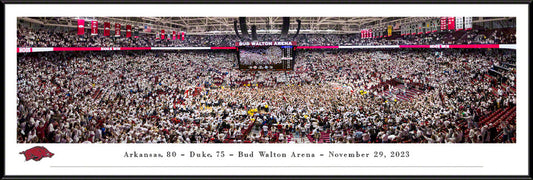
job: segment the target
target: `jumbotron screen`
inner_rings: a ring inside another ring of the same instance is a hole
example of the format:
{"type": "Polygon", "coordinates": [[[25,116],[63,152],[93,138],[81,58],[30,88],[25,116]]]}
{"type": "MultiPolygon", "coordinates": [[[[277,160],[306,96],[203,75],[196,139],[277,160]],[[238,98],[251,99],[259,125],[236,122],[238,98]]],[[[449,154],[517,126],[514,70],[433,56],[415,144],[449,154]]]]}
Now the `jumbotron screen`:
{"type": "Polygon", "coordinates": [[[238,53],[237,57],[238,61],[239,69],[254,70],[293,70],[295,52],[294,54],[295,47],[292,42],[283,43],[287,45],[278,45],[282,42],[268,42],[260,43],[262,42],[244,43],[241,42],[237,49],[238,49],[238,53]]]}

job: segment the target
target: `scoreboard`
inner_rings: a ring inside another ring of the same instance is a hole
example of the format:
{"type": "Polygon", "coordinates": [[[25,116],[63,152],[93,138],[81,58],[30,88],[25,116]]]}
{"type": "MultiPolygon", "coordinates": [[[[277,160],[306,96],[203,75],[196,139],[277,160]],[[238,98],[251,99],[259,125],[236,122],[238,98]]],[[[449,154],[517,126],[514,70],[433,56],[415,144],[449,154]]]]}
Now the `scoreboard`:
{"type": "Polygon", "coordinates": [[[296,42],[236,42],[237,50],[237,57],[239,69],[248,70],[292,70],[294,65],[296,42]]]}

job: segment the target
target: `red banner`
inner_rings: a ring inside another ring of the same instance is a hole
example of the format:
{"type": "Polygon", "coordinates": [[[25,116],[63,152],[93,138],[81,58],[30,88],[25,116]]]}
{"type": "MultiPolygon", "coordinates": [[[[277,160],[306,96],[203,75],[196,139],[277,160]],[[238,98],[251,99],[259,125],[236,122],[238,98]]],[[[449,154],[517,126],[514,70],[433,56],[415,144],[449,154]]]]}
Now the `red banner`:
{"type": "Polygon", "coordinates": [[[469,44],[465,45],[449,45],[449,48],[500,48],[500,45],[498,44],[469,44]]]}
{"type": "Polygon", "coordinates": [[[332,48],[336,49],[340,47],[338,46],[299,46],[295,48],[298,49],[327,49],[332,48]]]}
{"type": "Polygon", "coordinates": [[[361,37],[362,39],[367,38],[372,38],[373,34],[372,29],[365,29],[361,30],[361,37]]]}
{"type": "Polygon", "coordinates": [[[448,21],[447,26],[448,24],[448,30],[455,30],[455,17],[448,17],[448,21]]]}
{"type": "Polygon", "coordinates": [[[165,30],[161,30],[161,39],[165,39],[165,30]]]}
{"type": "Polygon", "coordinates": [[[176,31],[173,31],[172,40],[176,40],[176,31]]]}
{"type": "Polygon", "coordinates": [[[53,51],[101,51],[102,48],[100,47],[53,47],[53,51]]]}
{"type": "Polygon", "coordinates": [[[127,25],[126,28],[126,37],[129,37],[127,38],[131,37],[131,30],[132,26],[131,25],[127,25]]]}
{"type": "Polygon", "coordinates": [[[185,36],[185,32],[182,32],[181,35],[181,40],[183,41],[185,36]]]}
{"type": "Polygon", "coordinates": [[[98,21],[91,21],[91,35],[98,35],[98,21]]]}
{"type": "Polygon", "coordinates": [[[235,47],[210,47],[210,49],[238,49],[235,47]]]}
{"type": "Polygon", "coordinates": [[[78,33],[76,34],[80,35],[84,35],[84,30],[85,28],[84,23],[85,25],[85,20],[83,19],[78,19],[78,33]]]}
{"type": "Polygon", "coordinates": [[[110,23],[108,22],[104,22],[104,36],[110,36],[110,23]]]}
{"type": "Polygon", "coordinates": [[[466,45],[399,45],[400,48],[499,48],[499,44],[468,44],[466,45]]]}
{"type": "Polygon", "coordinates": [[[447,30],[447,18],[445,17],[441,17],[440,20],[440,30],[447,30]]]}
{"type": "Polygon", "coordinates": [[[115,23],[115,37],[120,37],[121,33],[120,28],[121,30],[121,25],[117,23],[115,23]]]}

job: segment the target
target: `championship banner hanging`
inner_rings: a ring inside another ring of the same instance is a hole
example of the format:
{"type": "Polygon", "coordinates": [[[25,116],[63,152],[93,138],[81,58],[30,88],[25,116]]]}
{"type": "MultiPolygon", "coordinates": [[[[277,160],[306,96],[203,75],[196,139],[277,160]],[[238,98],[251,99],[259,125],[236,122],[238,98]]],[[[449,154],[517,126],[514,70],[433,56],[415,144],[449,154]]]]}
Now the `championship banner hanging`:
{"type": "Polygon", "coordinates": [[[172,40],[176,40],[176,31],[172,31],[172,40]]]}
{"type": "Polygon", "coordinates": [[[462,30],[463,28],[463,17],[456,17],[455,21],[456,25],[456,30],[462,30]]]}
{"type": "Polygon", "coordinates": [[[388,25],[387,30],[387,36],[390,36],[388,37],[392,36],[392,25],[388,25]]]}
{"type": "Polygon", "coordinates": [[[104,36],[110,36],[110,23],[108,22],[104,22],[104,36]]]}
{"type": "Polygon", "coordinates": [[[91,35],[98,35],[98,21],[91,21],[91,35]]]}
{"type": "Polygon", "coordinates": [[[440,20],[440,30],[443,31],[448,29],[447,24],[447,18],[445,17],[441,17],[440,20]]]}
{"type": "Polygon", "coordinates": [[[183,41],[185,36],[185,32],[182,32],[181,35],[181,40],[183,41]]]}
{"type": "Polygon", "coordinates": [[[120,32],[121,26],[121,25],[117,23],[115,23],[115,37],[120,37],[121,35],[121,30],[120,32]]]}
{"type": "Polygon", "coordinates": [[[448,17],[448,24],[447,22],[448,26],[448,30],[455,30],[455,17],[448,17]]]}
{"type": "Polygon", "coordinates": [[[129,37],[127,38],[131,37],[131,27],[132,29],[131,25],[127,25],[126,28],[126,37],[129,37]]]}
{"type": "Polygon", "coordinates": [[[441,20],[437,19],[432,23],[434,23],[433,26],[432,32],[437,32],[439,28],[439,21],[441,20]]]}
{"type": "Polygon", "coordinates": [[[464,17],[464,26],[465,30],[471,30],[472,28],[472,17],[464,17]]]}
{"type": "Polygon", "coordinates": [[[134,38],[138,38],[139,36],[139,29],[136,25],[133,29],[133,34],[134,38]]]}
{"type": "Polygon", "coordinates": [[[84,31],[85,27],[84,28],[85,20],[83,19],[78,19],[78,33],[76,34],[80,35],[84,35],[84,31]]]}
{"type": "Polygon", "coordinates": [[[165,30],[161,30],[161,39],[165,39],[165,30]]]}

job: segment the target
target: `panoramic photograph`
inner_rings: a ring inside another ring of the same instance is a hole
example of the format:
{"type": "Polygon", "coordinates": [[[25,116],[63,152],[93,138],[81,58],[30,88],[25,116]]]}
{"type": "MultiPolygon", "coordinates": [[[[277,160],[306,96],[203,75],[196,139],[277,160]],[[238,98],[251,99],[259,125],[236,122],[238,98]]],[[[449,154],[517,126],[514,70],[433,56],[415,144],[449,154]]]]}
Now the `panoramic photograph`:
{"type": "Polygon", "coordinates": [[[17,17],[17,143],[272,143],[293,144],[308,143],[516,143],[516,17],[466,17],[17,17]]]}

